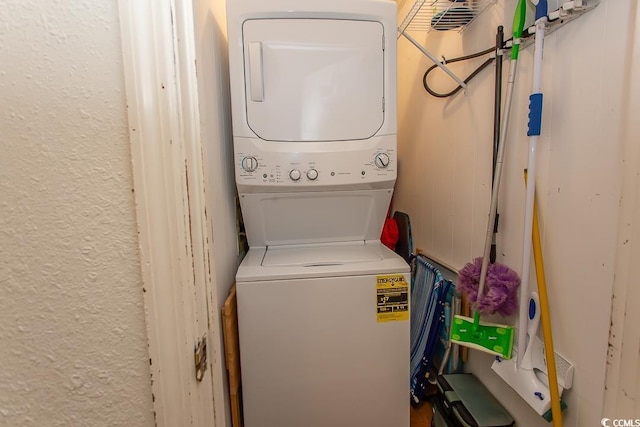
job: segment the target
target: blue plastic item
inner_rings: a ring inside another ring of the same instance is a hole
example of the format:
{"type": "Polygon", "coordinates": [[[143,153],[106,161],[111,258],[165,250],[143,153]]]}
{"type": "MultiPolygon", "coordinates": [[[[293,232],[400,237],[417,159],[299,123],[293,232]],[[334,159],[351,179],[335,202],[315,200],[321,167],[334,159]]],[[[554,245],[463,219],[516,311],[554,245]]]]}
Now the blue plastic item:
{"type": "Polygon", "coordinates": [[[412,276],[411,291],[411,380],[410,387],[412,403],[417,404],[422,402],[429,376],[440,340],[440,335],[444,322],[444,306],[449,290],[454,285],[451,281],[444,279],[440,271],[428,262],[425,256],[417,255],[415,259],[415,264],[412,276]]]}
{"type": "Polygon", "coordinates": [[[530,95],[529,101],[528,128],[527,136],[539,136],[541,133],[542,111],[543,109],[543,93],[536,93],[530,95]]]}

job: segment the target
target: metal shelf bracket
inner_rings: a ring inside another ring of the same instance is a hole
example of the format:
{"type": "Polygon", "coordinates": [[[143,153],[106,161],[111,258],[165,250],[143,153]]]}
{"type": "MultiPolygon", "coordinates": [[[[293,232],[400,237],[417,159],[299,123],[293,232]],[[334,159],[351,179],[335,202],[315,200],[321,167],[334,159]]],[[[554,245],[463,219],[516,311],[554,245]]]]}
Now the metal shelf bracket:
{"type": "Polygon", "coordinates": [[[467,86],[457,75],[446,66],[444,62],[440,61],[430,52],[412,37],[406,33],[400,33],[425,55],[430,59],[440,68],[454,80],[462,87],[466,90],[467,86]]]}
{"type": "Polygon", "coordinates": [[[398,28],[398,39],[402,35],[448,75],[459,85],[466,90],[466,83],[446,66],[446,62],[438,59],[407,32],[409,30],[425,31],[438,30],[456,30],[461,33],[487,6],[494,4],[496,0],[453,1],[449,0],[416,0],[398,28]]]}

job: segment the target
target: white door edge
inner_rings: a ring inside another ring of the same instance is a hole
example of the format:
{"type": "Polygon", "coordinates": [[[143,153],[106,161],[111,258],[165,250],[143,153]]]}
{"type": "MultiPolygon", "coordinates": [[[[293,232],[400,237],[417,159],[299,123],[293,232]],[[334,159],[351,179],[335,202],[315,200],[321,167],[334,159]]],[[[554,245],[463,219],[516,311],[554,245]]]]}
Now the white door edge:
{"type": "Polygon", "coordinates": [[[225,424],[225,410],[216,414],[213,400],[224,402],[221,372],[220,324],[219,317],[209,312],[219,306],[216,292],[212,292],[214,275],[208,239],[209,231],[205,210],[205,183],[200,135],[192,2],[188,0],[119,0],[120,19],[126,96],[127,100],[141,264],[151,372],[151,383],[156,426],[212,426],[225,424]],[[196,377],[194,362],[194,350],[197,340],[207,338],[208,353],[206,370],[200,382],[196,377]]]}

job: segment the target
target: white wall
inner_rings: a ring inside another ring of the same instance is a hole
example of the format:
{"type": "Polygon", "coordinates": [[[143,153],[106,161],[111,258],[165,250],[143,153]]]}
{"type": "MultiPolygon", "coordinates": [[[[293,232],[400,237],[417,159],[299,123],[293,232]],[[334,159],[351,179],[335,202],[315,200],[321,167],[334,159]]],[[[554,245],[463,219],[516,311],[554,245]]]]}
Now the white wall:
{"type": "Polygon", "coordinates": [[[628,65],[622,84],[625,92],[624,101],[625,107],[622,118],[625,135],[623,148],[624,152],[623,182],[617,244],[615,279],[613,289],[610,342],[608,357],[604,415],[609,418],[640,418],[640,310],[636,310],[640,298],[640,287],[637,283],[636,263],[639,258],[640,240],[640,224],[637,220],[640,216],[640,147],[637,140],[640,135],[640,82],[637,77],[640,73],[640,6],[634,1],[631,9],[630,18],[635,20],[629,29],[631,45],[625,60],[628,65]]]}
{"type": "Polygon", "coordinates": [[[62,2],[48,2],[8,0],[0,7],[0,148],[0,388],[0,426],[73,426],[154,425],[136,229],[117,7],[117,1],[79,3],[71,7],[62,2]]]}
{"type": "MultiPolygon", "coordinates": [[[[629,42],[630,0],[603,0],[599,7],[548,37],[545,46],[543,87],[544,97],[543,131],[538,146],[538,182],[543,246],[556,350],[577,364],[574,386],[564,397],[570,407],[565,416],[565,426],[598,425],[602,416],[606,362],[618,224],[618,206],[622,187],[623,137],[621,117],[624,106],[623,78],[629,65],[624,59],[629,42]]],[[[446,100],[433,98],[422,89],[422,73],[432,63],[405,39],[399,41],[399,146],[400,166],[394,208],[410,213],[416,246],[457,269],[481,254],[490,199],[493,96],[493,65],[471,82],[468,92],[446,100]]],[[[527,163],[527,107],[531,84],[533,46],[522,52],[507,150],[499,210],[498,261],[521,271],[524,204],[523,170],[527,163]]],[[[516,0],[499,0],[462,33],[434,31],[415,35],[438,57],[443,55],[449,58],[481,50],[494,44],[496,26],[502,24],[509,35],[516,0]]],[[[547,425],[489,369],[492,357],[473,351],[469,366],[514,415],[520,425],[533,426],[547,425]]],[[[472,62],[467,66],[452,68],[463,77],[480,62],[472,62]]],[[[440,77],[435,84],[443,90],[452,87],[446,77],[440,77]]],[[[399,18],[412,2],[406,2],[399,18]]],[[[549,6],[556,7],[559,1],[552,1],[549,6]]],[[[533,14],[529,8],[529,23],[533,14]]]]}
{"type": "MultiPolygon", "coordinates": [[[[226,13],[225,2],[210,0],[194,0],[194,7],[196,34],[196,49],[202,144],[205,151],[207,182],[207,207],[208,217],[212,224],[213,255],[216,295],[212,298],[218,305],[214,310],[216,318],[212,320],[218,331],[221,342],[219,347],[224,349],[220,324],[220,310],[235,279],[235,275],[239,262],[237,244],[235,198],[235,182],[234,177],[229,84],[226,33],[226,13]]],[[[222,362],[216,365],[220,371],[214,373],[214,378],[223,379],[214,384],[216,419],[217,426],[231,425],[231,416],[229,410],[227,375],[224,362],[224,355],[213,355],[222,362]]]]}

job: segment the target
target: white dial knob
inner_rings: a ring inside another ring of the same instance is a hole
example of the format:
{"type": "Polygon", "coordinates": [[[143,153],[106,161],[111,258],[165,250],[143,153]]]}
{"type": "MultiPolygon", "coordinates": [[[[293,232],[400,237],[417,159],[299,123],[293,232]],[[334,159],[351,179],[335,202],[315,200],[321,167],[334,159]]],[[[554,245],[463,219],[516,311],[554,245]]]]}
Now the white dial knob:
{"type": "Polygon", "coordinates": [[[243,170],[247,172],[251,172],[255,171],[258,167],[258,162],[256,158],[252,156],[247,156],[242,159],[241,166],[243,170]]]}
{"type": "Polygon", "coordinates": [[[389,156],[385,153],[377,153],[375,157],[375,161],[374,159],[375,165],[379,168],[385,168],[389,166],[390,160],[389,156]]]}
{"type": "Polygon", "coordinates": [[[307,178],[312,181],[317,179],[318,177],[318,171],[315,169],[309,169],[306,173],[307,178]]]}
{"type": "Polygon", "coordinates": [[[294,181],[298,181],[301,177],[301,173],[298,169],[294,169],[290,171],[289,174],[290,179],[294,181]]]}

